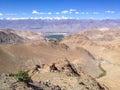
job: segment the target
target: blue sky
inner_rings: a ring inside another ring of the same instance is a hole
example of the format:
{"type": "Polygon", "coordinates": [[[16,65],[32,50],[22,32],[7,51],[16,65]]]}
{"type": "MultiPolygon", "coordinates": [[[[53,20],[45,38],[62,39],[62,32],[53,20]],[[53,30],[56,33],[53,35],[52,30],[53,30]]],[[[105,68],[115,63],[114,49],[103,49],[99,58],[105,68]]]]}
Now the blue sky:
{"type": "Polygon", "coordinates": [[[91,19],[120,19],[120,0],[0,0],[0,18],[41,18],[39,17],[44,18],[74,18],[91,19]]]}

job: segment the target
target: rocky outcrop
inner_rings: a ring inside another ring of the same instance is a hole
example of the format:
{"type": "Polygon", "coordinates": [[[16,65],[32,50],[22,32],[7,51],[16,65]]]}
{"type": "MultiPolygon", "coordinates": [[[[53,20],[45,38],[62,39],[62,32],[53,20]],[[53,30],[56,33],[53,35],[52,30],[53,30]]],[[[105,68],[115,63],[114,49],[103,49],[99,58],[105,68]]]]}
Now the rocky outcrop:
{"type": "Polygon", "coordinates": [[[65,60],[56,62],[57,63],[54,63],[47,65],[38,66],[38,65],[29,71],[29,74],[34,82],[44,83],[46,85],[50,88],[52,89],[49,89],[52,90],[106,90],[105,87],[101,86],[95,79],[85,73],[84,72],[81,68],[76,65],[71,64],[66,58],[65,60]],[[60,89],[53,89],[51,88],[54,87],[58,88],[60,89]]]}
{"type": "MultiPolygon", "coordinates": [[[[81,47],[88,51],[89,51],[88,55],[95,57],[96,61],[101,64],[103,69],[104,69],[106,73],[107,72],[106,76],[103,75],[104,77],[100,78],[99,79],[100,83],[102,82],[104,84],[109,87],[110,90],[119,90],[120,85],[117,83],[119,83],[118,79],[120,75],[120,73],[118,74],[119,70],[120,72],[120,67],[118,67],[120,64],[120,54],[119,56],[120,50],[120,30],[118,29],[113,29],[101,28],[99,29],[94,29],[83,31],[82,31],[78,34],[76,34],[70,35],[64,38],[62,42],[63,43],[64,43],[70,47],[70,48],[73,47],[77,49],[78,51],[78,47],[81,48],[81,47]],[[83,38],[79,38],[83,36],[80,35],[82,35],[89,38],[90,39],[83,38]],[[94,44],[91,43],[94,42],[94,44]]],[[[103,72],[96,77],[101,76],[102,76],[102,74],[104,74],[103,72]]],[[[91,73],[92,72],[94,68],[91,69],[89,73],[91,73]]],[[[90,65],[90,64],[87,64],[87,66],[90,65]]],[[[87,60],[89,61],[89,57],[87,60]]],[[[86,68],[85,66],[83,69],[86,68]]],[[[92,61],[88,62],[90,63],[92,61]]]]}
{"type": "Polygon", "coordinates": [[[53,63],[50,67],[50,71],[55,72],[55,71],[60,72],[64,72],[66,75],[71,76],[80,76],[79,72],[78,71],[75,67],[74,65],[70,64],[71,63],[67,60],[63,60],[63,61],[55,63],[53,63]]]}
{"type": "Polygon", "coordinates": [[[35,67],[28,71],[28,73],[31,78],[32,82],[25,83],[23,82],[17,81],[14,77],[9,74],[0,74],[0,90],[109,90],[104,86],[99,84],[95,79],[88,75],[79,67],[78,66],[71,63],[66,59],[61,61],[60,61],[46,65],[45,64],[40,66],[41,65],[36,65],[35,67]]]}

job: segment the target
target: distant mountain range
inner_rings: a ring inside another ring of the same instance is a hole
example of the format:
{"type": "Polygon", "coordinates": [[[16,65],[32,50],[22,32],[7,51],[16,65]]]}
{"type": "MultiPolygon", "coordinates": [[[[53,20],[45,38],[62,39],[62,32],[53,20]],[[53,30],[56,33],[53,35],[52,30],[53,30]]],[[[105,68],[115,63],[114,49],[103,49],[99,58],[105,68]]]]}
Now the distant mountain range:
{"type": "Polygon", "coordinates": [[[16,20],[10,20],[2,19],[4,20],[0,20],[0,29],[7,29],[22,30],[30,30],[34,31],[47,32],[78,32],[82,30],[94,29],[99,28],[120,28],[120,19],[114,19],[116,20],[110,19],[101,20],[85,19],[63,19],[59,20],[55,19],[51,20],[45,19],[47,20],[38,19],[34,20],[36,19],[32,19],[16,20]]]}

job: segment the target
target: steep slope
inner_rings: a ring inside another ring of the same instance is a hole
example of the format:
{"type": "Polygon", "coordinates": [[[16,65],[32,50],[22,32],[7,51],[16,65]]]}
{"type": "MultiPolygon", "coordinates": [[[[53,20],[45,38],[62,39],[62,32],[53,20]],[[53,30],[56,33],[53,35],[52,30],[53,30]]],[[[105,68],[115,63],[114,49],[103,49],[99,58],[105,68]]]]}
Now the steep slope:
{"type": "Polygon", "coordinates": [[[118,30],[107,30],[101,29],[103,30],[99,29],[101,30],[91,30],[80,32],[80,34],[76,34],[71,36],[71,38],[67,38],[70,36],[68,36],[61,42],[67,44],[68,46],[76,48],[77,47],[81,47],[87,50],[98,60],[101,65],[101,67],[106,71],[107,75],[99,79],[98,80],[103,83],[109,86],[111,90],[119,90],[120,84],[119,86],[120,80],[118,80],[118,79],[120,75],[120,54],[119,56],[120,50],[120,42],[119,44],[120,38],[120,31],[118,30]],[[80,40],[81,34],[85,36],[86,37],[88,37],[88,39],[83,38],[81,39],[80,40]],[[90,42],[95,44],[84,43],[86,44],[80,43],[83,42],[90,42]],[[77,38],[74,38],[75,37],[77,38]],[[78,42],[75,42],[76,41],[78,42]]]}
{"type": "Polygon", "coordinates": [[[32,41],[30,42],[36,42],[45,41],[45,39],[42,33],[38,32],[34,32],[27,30],[25,31],[15,31],[16,34],[25,39],[28,39],[28,42],[32,41]]]}
{"type": "Polygon", "coordinates": [[[2,62],[2,65],[0,65],[0,72],[6,72],[17,71],[21,69],[28,69],[37,64],[43,64],[52,62],[61,60],[62,59],[66,58],[75,64],[77,64],[82,67],[84,71],[95,77],[99,75],[101,72],[101,70],[99,69],[97,61],[94,58],[88,51],[82,48],[75,49],[71,49],[67,46],[64,44],[54,43],[40,42],[42,43],[33,44],[29,44],[11,45],[5,45],[0,46],[0,54],[1,52],[0,58],[0,62],[2,62]],[[8,62],[9,60],[9,64],[8,62]],[[14,68],[15,67],[17,68],[14,68]]]}
{"type": "Polygon", "coordinates": [[[87,74],[78,66],[71,63],[66,59],[64,59],[64,60],[52,63],[41,65],[37,65],[32,68],[33,69],[28,70],[29,77],[31,77],[31,81],[33,82],[28,82],[28,84],[26,84],[22,82],[19,81],[19,82],[12,76],[11,76],[8,74],[0,74],[0,89],[5,90],[37,90],[107,90],[109,89],[105,86],[100,84],[93,78],[87,74]]]}
{"type": "Polygon", "coordinates": [[[0,30],[0,44],[19,44],[31,42],[38,42],[45,41],[45,40],[44,36],[40,33],[28,31],[17,31],[9,29],[5,30],[0,30]]]}
{"type": "Polygon", "coordinates": [[[5,31],[0,31],[0,44],[10,44],[23,43],[24,41],[24,39],[23,38],[19,36],[14,33],[5,31]]]}
{"type": "Polygon", "coordinates": [[[95,30],[91,31],[93,30],[87,30],[89,31],[80,32],[79,34],[75,34],[71,35],[65,37],[61,43],[64,43],[71,47],[75,48],[78,47],[82,47],[87,50],[95,56],[97,56],[101,58],[104,57],[107,59],[105,60],[109,60],[111,63],[120,65],[119,59],[120,59],[119,55],[120,49],[120,42],[119,44],[120,38],[120,31],[118,30],[109,30],[105,31],[95,30]],[[115,59],[117,60],[113,60],[113,58],[115,59]]]}

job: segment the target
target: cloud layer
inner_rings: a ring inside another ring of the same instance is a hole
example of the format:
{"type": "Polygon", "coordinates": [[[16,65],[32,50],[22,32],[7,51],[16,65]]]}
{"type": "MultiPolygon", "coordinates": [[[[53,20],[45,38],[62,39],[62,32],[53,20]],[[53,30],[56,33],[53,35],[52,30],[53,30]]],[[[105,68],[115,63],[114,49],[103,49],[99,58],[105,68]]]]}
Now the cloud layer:
{"type": "Polygon", "coordinates": [[[57,12],[46,12],[48,13],[44,12],[40,12],[36,10],[34,10],[33,9],[32,14],[49,14],[47,15],[56,14],[56,15],[63,14],[78,14],[76,15],[80,14],[82,15],[85,14],[91,14],[96,15],[105,13],[106,14],[114,14],[115,12],[116,11],[108,10],[107,10],[103,12],[95,12],[97,11],[93,12],[83,12],[82,10],[82,12],[78,10],[74,9],[70,9],[68,10],[64,10],[57,12]]]}
{"type": "Polygon", "coordinates": [[[13,18],[17,18],[21,16],[23,19],[26,15],[26,17],[30,18],[34,17],[32,18],[37,19],[35,17],[39,18],[37,17],[44,19],[45,17],[45,19],[49,18],[49,19],[53,18],[58,19],[63,18],[61,19],[70,18],[78,18],[86,16],[84,17],[87,18],[85,17],[89,18],[87,17],[91,18],[92,16],[92,18],[97,17],[99,17],[103,15],[105,17],[111,17],[113,15],[117,15],[120,13],[112,10],[100,11],[102,12],[96,11],[91,12],[89,11],[82,11],[75,9],[64,9],[66,10],[56,11],[57,12],[43,11],[45,12],[38,10],[31,10],[33,11],[26,13],[28,12],[24,13],[24,12],[20,14],[21,13],[17,14],[19,13],[4,13],[0,12],[0,18],[1,18],[5,17],[9,19],[10,17],[13,18]]]}
{"type": "Polygon", "coordinates": [[[116,13],[115,12],[115,11],[108,10],[106,11],[105,12],[105,13],[112,14],[116,13]]]}
{"type": "Polygon", "coordinates": [[[32,13],[33,14],[44,14],[46,13],[35,11],[37,10],[33,10],[32,13]]]}
{"type": "Polygon", "coordinates": [[[0,13],[0,17],[1,16],[4,14],[0,13]]]}

